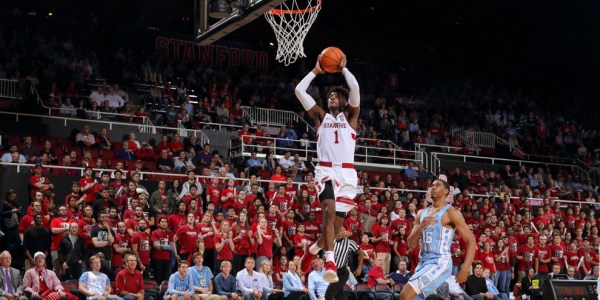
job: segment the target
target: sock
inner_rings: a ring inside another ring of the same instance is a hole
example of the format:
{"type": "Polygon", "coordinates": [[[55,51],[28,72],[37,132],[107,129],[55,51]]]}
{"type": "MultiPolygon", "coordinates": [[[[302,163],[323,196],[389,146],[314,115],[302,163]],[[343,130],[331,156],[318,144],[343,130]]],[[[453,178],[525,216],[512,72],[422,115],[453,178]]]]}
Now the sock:
{"type": "Polygon", "coordinates": [[[334,262],[334,252],[332,251],[327,251],[325,252],[326,262],[334,262]]]}
{"type": "Polygon", "coordinates": [[[314,243],[314,244],[310,246],[309,251],[312,255],[317,255],[318,253],[322,248],[320,247],[318,247],[317,243],[314,243]]]}

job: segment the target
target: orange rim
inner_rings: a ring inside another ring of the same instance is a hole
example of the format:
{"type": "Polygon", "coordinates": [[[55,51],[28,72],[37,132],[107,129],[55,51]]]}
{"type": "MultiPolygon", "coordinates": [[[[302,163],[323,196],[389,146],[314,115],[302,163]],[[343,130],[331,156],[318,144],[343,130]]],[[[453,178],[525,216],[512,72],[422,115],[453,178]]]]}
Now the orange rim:
{"type": "Polygon", "coordinates": [[[280,9],[276,9],[274,8],[267,11],[268,14],[280,16],[280,15],[289,14],[302,14],[312,12],[321,7],[321,4],[322,0],[317,0],[317,5],[310,7],[306,9],[292,10],[280,9]]]}

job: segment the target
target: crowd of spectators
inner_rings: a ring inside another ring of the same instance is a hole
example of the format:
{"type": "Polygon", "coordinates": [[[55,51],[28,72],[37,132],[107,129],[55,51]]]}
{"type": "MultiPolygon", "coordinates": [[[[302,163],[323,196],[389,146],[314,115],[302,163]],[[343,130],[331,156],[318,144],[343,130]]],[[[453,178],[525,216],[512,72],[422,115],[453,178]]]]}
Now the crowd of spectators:
{"type": "MultiPolygon", "coordinates": [[[[213,276],[226,276],[218,271],[236,276],[266,267],[269,281],[282,283],[282,290],[287,296],[285,275],[292,272],[294,291],[301,285],[298,297],[313,284],[306,280],[310,274],[303,274],[292,267],[300,263],[307,244],[319,237],[323,217],[311,170],[288,152],[280,159],[268,164],[259,159],[259,172],[236,172],[205,144],[190,160],[193,165],[185,168],[185,176],[171,181],[160,181],[156,189],[148,189],[141,167],[136,163],[127,167],[120,163],[114,172],[98,171],[103,165],[102,159],[90,159],[95,147],[110,147],[110,143],[87,143],[88,128],[84,127],[77,137],[80,144],[73,144],[74,151],[65,152],[62,157],[45,149],[37,149],[30,136],[8,153],[11,158],[33,163],[29,195],[17,195],[15,190],[9,190],[0,206],[2,230],[5,235],[3,245],[15,258],[12,264],[25,270],[35,266],[38,251],[47,258],[48,266],[61,280],[78,279],[84,270],[91,270],[91,256],[97,257],[107,277],[116,281],[125,268],[139,269],[141,277],[159,281],[168,280],[172,271],[184,278],[182,261],[201,272],[208,283],[213,276]],[[53,172],[52,161],[64,160],[68,156],[74,166],[85,167],[84,176],[69,187],[57,186],[48,179],[47,174],[76,175],[67,171],[53,172]],[[68,189],[72,192],[64,200],[55,198],[56,189],[68,189]],[[262,177],[260,170],[269,164],[274,167],[272,177],[262,177]],[[18,205],[17,199],[30,198],[27,207],[18,205]],[[252,258],[252,267],[248,268],[248,257],[252,258]]],[[[595,250],[600,243],[596,214],[600,201],[597,188],[588,182],[580,182],[565,170],[518,168],[508,165],[494,172],[454,170],[448,177],[454,188],[454,206],[460,210],[478,240],[476,260],[484,266],[474,265],[474,276],[489,273],[489,293],[495,287],[498,294],[511,292],[514,286],[524,293],[531,291],[524,287],[530,267],[535,276],[546,274],[558,267],[555,272],[565,273],[576,279],[597,278],[598,254],[595,250]],[[556,199],[575,199],[578,204],[561,204],[556,199]],[[543,199],[533,205],[529,197],[543,199]]],[[[359,170],[357,208],[350,212],[344,224],[347,237],[358,243],[368,258],[359,264],[355,257],[351,264],[358,282],[369,284],[369,276],[387,276],[371,283],[404,283],[416,266],[419,248],[408,249],[406,243],[416,212],[427,205],[422,193],[407,191],[411,189],[424,191],[433,179],[429,173],[411,163],[408,169],[396,179],[390,174],[383,177],[359,170]]],[[[156,148],[160,156],[156,166],[164,172],[176,171],[168,157],[186,159],[188,152],[180,150],[191,141],[174,139],[174,144],[165,140],[156,148]]],[[[457,236],[452,246],[454,270],[461,265],[464,246],[457,236]]],[[[214,286],[207,285],[193,290],[201,294],[219,293],[217,279],[214,286]]],[[[123,143],[139,151],[145,142],[138,141],[134,133],[123,143]]],[[[269,293],[249,287],[246,291],[258,298],[269,293]]],[[[474,286],[464,286],[464,292],[479,291],[484,285],[478,283],[474,286]]],[[[239,287],[228,290],[230,294],[244,290],[239,287]]]]}
{"type": "MultiPolygon", "coordinates": [[[[15,286],[11,296],[69,297],[58,280],[79,279],[86,297],[107,296],[114,292],[124,299],[150,299],[151,295],[144,294],[140,278],[169,281],[167,295],[204,298],[265,299],[272,296],[318,299],[323,288],[298,270],[306,245],[320,236],[322,215],[310,166],[295,157],[297,153],[283,153],[283,160],[250,158],[246,169],[235,170],[220,154],[192,139],[164,135],[157,144],[137,140],[134,132],[121,142],[110,141],[105,130],[93,137],[85,126],[60,156],[48,140],[38,149],[30,136],[10,147],[0,161],[35,164],[29,183],[30,194],[18,196],[14,189],[8,190],[0,206],[3,237],[1,260],[4,269],[11,265],[24,272],[24,291],[15,286]],[[149,190],[142,176],[150,161],[163,173],[185,173],[184,178],[158,182],[158,188],[149,190]],[[48,168],[52,166],[85,167],[85,175],[68,186],[55,186],[46,175],[51,174],[76,176],[74,170],[48,168]],[[91,291],[85,284],[100,273],[117,284],[113,291],[105,283],[91,291]],[[110,168],[96,150],[115,152],[115,171],[101,172],[96,169],[110,168]],[[54,198],[57,189],[72,191],[64,200],[54,198]],[[48,275],[45,286],[39,284],[39,277],[48,275]]],[[[452,205],[460,209],[478,242],[473,275],[460,293],[469,296],[481,293],[487,298],[504,297],[513,290],[527,294],[535,293],[528,284],[534,276],[565,273],[572,279],[598,279],[599,219],[594,215],[600,208],[598,190],[587,178],[579,178],[565,170],[507,165],[494,172],[455,169],[448,176],[455,193],[452,205]],[[562,203],[557,199],[573,199],[578,203],[562,203]],[[534,206],[529,197],[541,199],[534,206]]],[[[453,90],[431,86],[420,91],[408,89],[394,72],[369,78],[367,66],[357,73],[364,92],[357,135],[367,140],[388,139],[405,149],[416,143],[464,146],[452,133],[463,128],[492,132],[506,139],[509,144],[528,153],[549,154],[569,153],[592,165],[600,161],[598,133],[573,120],[538,112],[534,97],[491,88],[481,89],[469,85],[453,90]]],[[[172,127],[177,119],[196,127],[193,121],[244,125],[240,105],[274,108],[281,102],[294,103],[292,91],[303,64],[291,70],[275,69],[269,75],[180,62],[154,54],[139,57],[131,50],[119,49],[108,63],[122,69],[120,80],[142,80],[152,83],[150,115],[165,110],[163,121],[172,127]],[[178,82],[176,89],[157,87],[161,82],[178,82]],[[192,89],[200,101],[197,106],[189,101],[192,89]]],[[[373,287],[378,283],[405,283],[417,264],[419,248],[408,249],[406,240],[417,212],[428,205],[422,194],[406,189],[425,191],[433,177],[421,167],[410,164],[403,174],[381,178],[359,169],[357,208],[350,212],[344,224],[347,237],[357,242],[368,257],[362,262],[351,260],[356,279],[373,287]]],[[[100,60],[93,50],[80,50],[71,40],[47,39],[34,32],[1,30],[0,45],[0,77],[26,80],[33,88],[51,87],[46,104],[55,102],[69,106],[59,113],[69,113],[74,97],[85,106],[121,106],[128,99],[117,86],[105,84],[81,100],[85,85],[99,72],[100,60]]],[[[315,82],[308,91],[318,99],[323,99],[329,85],[340,83],[336,76],[328,75],[315,82]]],[[[457,236],[452,246],[454,272],[461,265],[465,247],[457,236]]],[[[286,137],[292,132],[306,140],[312,134],[292,125],[281,128],[286,137]]],[[[255,143],[272,143],[268,137],[255,134],[255,143]]],[[[318,275],[322,262],[314,261],[314,270],[318,275]]],[[[79,117],[91,117],[89,108],[79,117]]],[[[240,132],[252,130],[246,126],[240,132]]]]}
{"type": "MultiPolygon", "coordinates": [[[[241,106],[277,108],[279,103],[289,103],[289,109],[301,112],[301,107],[294,102],[293,89],[301,74],[307,73],[304,61],[286,69],[275,67],[268,74],[259,74],[242,67],[228,68],[169,58],[159,53],[120,48],[112,53],[107,49],[89,49],[67,37],[46,37],[26,29],[0,29],[0,78],[18,79],[39,90],[45,105],[59,109],[61,115],[88,118],[99,118],[98,112],[117,112],[140,117],[150,117],[159,124],[173,126],[180,120],[186,127],[205,128],[199,121],[241,125],[245,123],[241,106]],[[109,80],[127,85],[136,82],[152,85],[143,97],[152,105],[128,104],[128,95],[116,84],[108,85],[100,73],[101,68],[116,77],[109,80]],[[103,78],[99,85],[93,80],[103,78]]],[[[424,86],[412,84],[411,73],[392,71],[374,65],[358,64],[355,72],[361,83],[362,105],[358,135],[376,144],[378,140],[389,140],[401,147],[411,149],[415,143],[433,144],[460,147],[460,153],[469,151],[464,142],[454,133],[459,130],[471,130],[495,133],[507,142],[496,150],[496,155],[514,155],[531,154],[571,156],[592,166],[598,164],[600,157],[600,135],[586,123],[565,111],[558,113],[546,110],[539,96],[518,91],[476,85],[468,81],[463,86],[447,86],[443,83],[434,83],[424,86]],[[521,151],[503,153],[503,146],[510,146],[521,151]]],[[[308,92],[317,99],[324,99],[329,86],[342,83],[338,77],[330,75],[315,80],[308,92]]],[[[306,114],[301,113],[308,123],[313,124],[306,114]]],[[[298,136],[307,131],[299,126],[298,136]]],[[[309,139],[315,136],[309,131],[309,139]]]]}

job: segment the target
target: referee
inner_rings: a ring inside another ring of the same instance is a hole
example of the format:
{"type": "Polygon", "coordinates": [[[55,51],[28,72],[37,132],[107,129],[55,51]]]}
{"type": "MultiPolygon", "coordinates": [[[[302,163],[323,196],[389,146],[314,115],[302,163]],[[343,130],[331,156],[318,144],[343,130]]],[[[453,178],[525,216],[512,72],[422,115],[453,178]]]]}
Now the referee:
{"type": "Polygon", "coordinates": [[[354,252],[358,252],[358,265],[354,273],[356,275],[360,274],[362,267],[362,263],[365,255],[361,248],[353,241],[346,237],[346,229],[342,226],[340,229],[334,242],[335,264],[337,267],[337,273],[339,281],[334,283],[330,283],[325,294],[325,300],[345,300],[344,290],[344,286],[348,280],[349,276],[348,268],[347,268],[349,256],[354,252]]]}

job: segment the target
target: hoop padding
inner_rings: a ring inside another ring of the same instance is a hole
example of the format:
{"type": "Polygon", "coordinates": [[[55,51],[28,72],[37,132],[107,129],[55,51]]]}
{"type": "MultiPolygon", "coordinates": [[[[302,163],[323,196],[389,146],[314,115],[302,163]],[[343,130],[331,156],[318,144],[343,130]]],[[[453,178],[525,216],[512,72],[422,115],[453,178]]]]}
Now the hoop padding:
{"type": "Polygon", "coordinates": [[[297,0],[287,0],[281,4],[279,9],[275,8],[265,13],[265,17],[273,29],[277,40],[278,45],[276,57],[277,61],[287,66],[295,62],[298,58],[305,57],[303,45],[304,40],[313,23],[316,19],[321,8],[321,0],[307,0],[307,7],[299,7],[297,0]]]}

